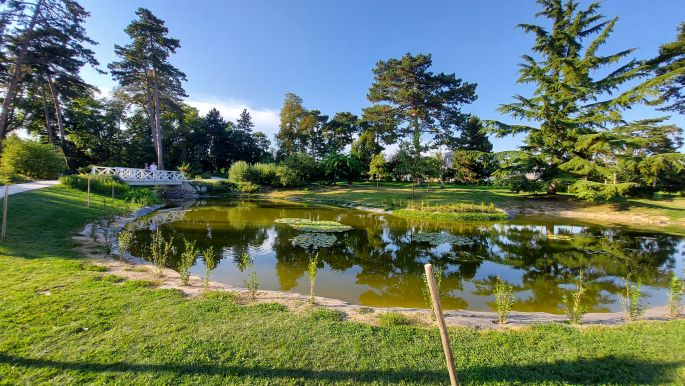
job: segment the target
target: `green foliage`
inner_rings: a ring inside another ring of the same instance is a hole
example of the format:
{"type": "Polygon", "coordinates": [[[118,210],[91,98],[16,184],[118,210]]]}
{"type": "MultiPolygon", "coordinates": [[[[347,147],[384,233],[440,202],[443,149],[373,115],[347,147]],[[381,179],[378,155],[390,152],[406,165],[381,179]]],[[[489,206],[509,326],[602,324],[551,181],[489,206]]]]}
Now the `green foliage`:
{"type": "Polygon", "coordinates": [[[361,178],[362,166],[358,159],[352,155],[336,153],[328,154],[322,161],[322,164],[324,168],[326,178],[327,178],[334,182],[341,180],[346,181],[351,184],[355,180],[361,178]]]}
{"type": "Polygon", "coordinates": [[[88,182],[90,178],[90,188],[92,193],[98,194],[104,196],[110,196],[114,190],[115,197],[121,197],[132,204],[139,206],[148,206],[157,203],[161,201],[158,194],[154,190],[143,187],[134,187],[108,176],[72,175],[60,177],[60,183],[71,188],[87,192],[88,182]]]}
{"type": "Polygon", "coordinates": [[[168,241],[166,240],[161,232],[158,228],[152,235],[152,237],[149,248],[150,254],[150,259],[157,268],[157,274],[161,277],[171,254],[173,243],[173,237],[168,241]]]}
{"type": "MultiPolygon", "coordinates": [[[[430,292],[430,289],[427,275],[423,272],[422,277],[423,284],[422,289],[423,299],[426,307],[430,309],[430,316],[431,320],[436,320],[435,315],[435,311],[430,292]]],[[[439,268],[434,268],[433,273],[434,279],[437,291],[438,291],[438,298],[440,298],[442,294],[441,289],[442,280],[444,275],[443,270],[439,268]]]]}
{"type": "Polygon", "coordinates": [[[569,320],[569,323],[573,325],[578,325],[582,323],[582,318],[587,312],[587,307],[582,304],[582,297],[586,290],[584,283],[584,273],[581,271],[576,282],[576,288],[572,296],[565,294],[562,295],[562,301],[566,307],[566,314],[569,320]]]}
{"type": "Polygon", "coordinates": [[[579,180],[569,186],[569,191],[575,194],[579,198],[593,202],[597,202],[606,201],[625,196],[635,185],[634,183],[623,183],[617,184],[592,182],[591,181],[579,180]]]}
{"type": "Polygon", "coordinates": [[[181,254],[181,258],[179,263],[178,270],[180,277],[182,285],[187,286],[189,282],[190,274],[190,269],[194,263],[198,253],[196,245],[196,240],[191,242],[183,238],[184,246],[184,250],[181,254]]]}
{"type": "Polygon", "coordinates": [[[209,278],[211,273],[216,267],[218,262],[217,258],[217,254],[215,251],[213,246],[208,246],[210,247],[204,249],[202,253],[204,259],[205,265],[205,276],[204,281],[205,287],[209,287],[209,278]]]}
{"type": "Polygon", "coordinates": [[[18,178],[39,179],[56,179],[66,168],[64,157],[60,150],[53,146],[44,144],[30,140],[25,140],[15,136],[11,136],[2,141],[2,149],[0,153],[0,176],[10,180],[18,178]]]}
{"type": "Polygon", "coordinates": [[[386,177],[387,173],[386,168],[386,162],[384,154],[381,153],[373,155],[370,161],[368,174],[370,178],[378,182],[380,180],[386,177]]]}
{"type": "Polygon", "coordinates": [[[411,321],[409,318],[402,314],[395,312],[389,312],[383,313],[378,314],[378,320],[380,325],[384,327],[403,326],[410,325],[411,321]]]}
{"type": "Polygon", "coordinates": [[[649,62],[657,76],[665,78],[666,82],[662,83],[659,87],[660,94],[655,104],[671,103],[660,108],[663,110],[674,111],[680,114],[685,114],[685,94],[683,91],[685,88],[685,21],[678,28],[678,34],[676,40],[662,45],[659,49],[659,55],[649,62]]]}
{"type": "Polygon", "coordinates": [[[497,276],[494,289],[494,293],[499,324],[506,324],[507,322],[513,306],[515,302],[515,296],[513,292],[513,286],[505,281],[501,279],[501,277],[497,276]]]}
{"type": "Polygon", "coordinates": [[[122,229],[119,233],[117,238],[118,244],[118,250],[120,258],[123,260],[126,253],[130,252],[131,247],[133,244],[134,239],[134,235],[132,231],[128,229],[122,229]]]}
{"type": "Polygon", "coordinates": [[[242,183],[249,181],[250,166],[247,162],[243,161],[238,161],[233,163],[229,169],[228,174],[228,181],[236,185],[240,185],[242,183]]]}
{"type": "Polygon", "coordinates": [[[681,302],[685,293],[685,279],[679,279],[674,272],[670,285],[668,298],[667,305],[668,314],[669,318],[675,318],[679,317],[682,311],[683,307],[681,302]]]}
{"type": "Polygon", "coordinates": [[[325,307],[315,307],[308,312],[309,318],[319,321],[334,322],[339,322],[343,321],[345,317],[345,313],[341,311],[325,307]]]}
{"type": "Polygon", "coordinates": [[[307,273],[310,281],[310,294],[309,303],[314,305],[314,294],[315,282],[318,271],[318,266],[319,262],[318,253],[313,256],[311,256],[308,265],[307,273]]]}
{"type": "Polygon", "coordinates": [[[333,221],[321,221],[298,218],[281,218],[275,220],[276,223],[287,224],[297,230],[305,232],[344,232],[351,229],[353,227],[333,221]]]}
{"type": "Polygon", "coordinates": [[[256,271],[253,270],[251,274],[249,279],[245,280],[244,279],[244,284],[248,291],[249,296],[252,301],[255,301],[257,296],[260,283],[257,277],[256,271]]]}
{"type": "Polygon", "coordinates": [[[153,204],[161,202],[159,195],[153,190],[148,188],[140,187],[131,187],[129,190],[124,192],[123,197],[125,200],[135,205],[142,206],[149,206],[153,204]]]}
{"type": "Polygon", "coordinates": [[[276,175],[278,179],[278,183],[283,187],[294,187],[302,184],[301,177],[297,170],[285,165],[279,165],[276,171],[276,175]]]}
{"type": "Polygon", "coordinates": [[[405,218],[420,219],[441,222],[464,221],[495,221],[508,219],[508,215],[501,210],[497,209],[492,203],[487,205],[483,203],[479,205],[471,204],[453,204],[431,205],[423,201],[417,203],[410,200],[407,205],[406,209],[401,209],[393,211],[393,215],[405,218]]]}
{"type": "Polygon", "coordinates": [[[337,239],[335,235],[324,233],[318,232],[316,233],[305,233],[295,236],[292,240],[293,245],[296,245],[308,250],[316,250],[322,248],[328,248],[332,246],[336,243],[337,239]]]}
{"type": "Polygon", "coordinates": [[[279,168],[275,164],[271,163],[256,163],[250,167],[248,171],[247,179],[252,182],[259,185],[274,186],[280,185],[280,180],[277,173],[279,168]]]}
{"type": "Polygon", "coordinates": [[[253,262],[253,258],[247,252],[243,252],[243,253],[235,257],[237,268],[242,272],[246,269],[252,266],[253,262]]]}
{"type": "Polygon", "coordinates": [[[645,309],[642,303],[641,298],[642,295],[640,291],[641,287],[641,283],[639,280],[635,283],[631,281],[630,274],[624,280],[625,286],[621,296],[621,303],[625,312],[625,317],[627,321],[634,321],[644,313],[645,309]]]}

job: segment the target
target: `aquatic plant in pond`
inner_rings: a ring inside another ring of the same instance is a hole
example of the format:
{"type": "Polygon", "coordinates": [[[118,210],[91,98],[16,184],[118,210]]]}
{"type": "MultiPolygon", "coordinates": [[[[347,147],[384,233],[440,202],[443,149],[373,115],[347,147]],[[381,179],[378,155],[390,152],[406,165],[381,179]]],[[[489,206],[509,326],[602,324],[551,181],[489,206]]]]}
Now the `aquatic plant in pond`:
{"type": "Polygon", "coordinates": [[[582,295],[585,293],[586,289],[584,285],[584,273],[581,271],[576,282],[576,288],[572,296],[565,294],[562,297],[562,301],[566,307],[566,314],[569,320],[569,323],[575,325],[581,324],[583,316],[587,313],[587,307],[582,304],[582,295]]]}
{"type": "Polygon", "coordinates": [[[307,232],[344,232],[353,228],[350,226],[341,224],[341,223],[333,221],[318,221],[299,218],[282,218],[274,220],[276,223],[287,224],[297,230],[307,232]]]}
{"type": "Polygon", "coordinates": [[[190,270],[196,258],[197,254],[196,241],[189,241],[183,238],[184,246],[184,250],[181,255],[180,263],[178,269],[182,285],[188,285],[190,276],[190,270]]]}
{"type": "Polygon", "coordinates": [[[204,284],[206,288],[209,286],[209,281],[210,273],[216,268],[217,262],[217,255],[215,251],[213,246],[209,246],[209,247],[203,250],[203,256],[205,263],[205,273],[204,284]]]}
{"type": "Polygon", "coordinates": [[[314,305],[314,294],[315,282],[318,271],[318,263],[319,265],[318,253],[311,257],[309,262],[307,271],[310,282],[310,296],[309,303],[314,305]]]}
{"type": "Polygon", "coordinates": [[[293,245],[299,246],[305,249],[312,249],[327,248],[333,246],[337,240],[335,235],[331,235],[323,233],[304,233],[293,238],[292,241],[293,245]]]}
{"type": "Polygon", "coordinates": [[[500,278],[502,277],[497,276],[494,291],[499,324],[504,324],[508,322],[508,319],[515,301],[515,296],[513,293],[513,286],[505,281],[500,278]]]}
{"type": "Polygon", "coordinates": [[[432,245],[437,246],[443,244],[448,244],[462,246],[473,246],[475,242],[474,240],[468,237],[459,236],[446,233],[442,232],[435,233],[431,232],[418,232],[412,235],[412,240],[416,242],[423,243],[428,243],[432,245]]]}
{"type": "Polygon", "coordinates": [[[621,300],[625,313],[625,317],[627,321],[633,321],[643,314],[645,310],[641,300],[641,283],[639,279],[636,283],[631,282],[631,277],[629,274],[625,279],[625,286],[621,296],[621,300]]]}
{"type": "Polygon", "coordinates": [[[685,279],[679,279],[674,273],[673,275],[670,287],[667,305],[668,313],[669,318],[677,318],[682,311],[683,306],[681,302],[683,297],[685,293],[685,279]]]}

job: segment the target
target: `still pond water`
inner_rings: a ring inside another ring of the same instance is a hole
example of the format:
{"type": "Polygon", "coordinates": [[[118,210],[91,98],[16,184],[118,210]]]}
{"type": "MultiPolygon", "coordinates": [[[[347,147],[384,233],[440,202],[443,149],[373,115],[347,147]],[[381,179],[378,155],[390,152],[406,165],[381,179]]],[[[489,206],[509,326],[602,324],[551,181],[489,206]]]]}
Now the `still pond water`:
{"type": "MultiPolygon", "coordinates": [[[[666,234],[584,224],[577,221],[534,217],[520,217],[515,220],[496,223],[435,224],[404,220],[389,216],[333,207],[258,200],[207,200],[157,212],[137,220],[133,254],[145,258],[152,231],[158,228],[166,238],[173,237],[176,259],[183,247],[183,239],[195,240],[199,248],[213,246],[220,260],[210,280],[240,287],[255,271],[262,289],[309,294],[307,269],[310,256],[318,252],[320,261],[315,295],[340,299],[351,303],[372,306],[395,306],[425,308],[422,290],[423,265],[428,262],[444,271],[442,301],[444,309],[494,310],[492,291],[497,275],[514,285],[516,298],[515,310],[563,313],[562,295],[572,291],[574,278],[581,270],[585,272],[587,285],[584,302],[592,312],[621,311],[620,296],[626,275],[640,278],[646,306],[664,305],[672,272],[682,276],[685,265],[685,238],[666,234]],[[293,244],[292,239],[302,233],[285,224],[275,223],[279,218],[301,218],[336,221],[353,227],[350,231],[332,234],[336,238],[334,246],[313,251],[293,244]],[[441,232],[459,236],[459,243],[434,245],[416,241],[416,235],[425,232],[441,232]],[[240,264],[240,256],[246,252],[253,257],[253,266],[246,268],[240,264]]],[[[204,276],[204,261],[199,256],[190,272],[197,276],[204,276]]],[[[178,263],[175,259],[169,264],[172,268],[178,263]]]]}

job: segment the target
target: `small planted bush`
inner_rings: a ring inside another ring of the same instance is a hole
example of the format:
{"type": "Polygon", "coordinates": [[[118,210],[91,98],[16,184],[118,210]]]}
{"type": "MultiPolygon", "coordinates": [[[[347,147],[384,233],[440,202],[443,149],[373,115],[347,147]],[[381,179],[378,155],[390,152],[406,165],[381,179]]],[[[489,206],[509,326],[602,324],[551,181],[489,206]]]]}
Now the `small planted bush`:
{"type": "Polygon", "coordinates": [[[215,251],[213,245],[203,250],[203,256],[205,263],[205,275],[204,284],[206,289],[209,285],[209,278],[212,271],[216,268],[217,262],[217,255],[215,251]]]}
{"type": "Polygon", "coordinates": [[[513,292],[513,286],[505,281],[500,278],[502,277],[497,276],[494,291],[499,324],[506,324],[507,322],[513,306],[515,302],[515,296],[513,292]]]}
{"type": "Polygon", "coordinates": [[[671,282],[667,305],[668,313],[668,318],[677,318],[681,314],[683,307],[681,302],[685,293],[685,279],[679,279],[674,273],[671,282]]]}
{"type": "Polygon", "coordinates": [[[158,228],[152,235],[152,239],[149,247],[150,251],[150,256],[151,260],[157,269],[158,276],[163,276],[163,271],[169,258],[171,255],[173,238],[167,242],[158,228]]]}
{"type": "Polygon", "coordinates": [[[318,271],[318,262],[319,264],[318,254],[317,254],[310,258],[308,265],[308,275],[310,282],[310,294],[309,303],[313,305],[314,303],[314,294],[315,282],[318,271]]]}
{"type": "Polygon", "coordinates": [[[132,231],[128,229],[123,229],[119,234],[117,239],[118,243],[118,251],[120,259],[123,260],[126,253],[130,252],[133,242],[134,236],[132,231]]]}
{"type": "Polygon", "coordinates": [[[255,301],[257,296],[260,283],[257,277],[256,271],[253,270],[249,279],[248,280],[244,280],[244,284],[248,291],[249,297],[251,301],[255,301]]]}
{"type": "Polygon", "coordinates": [[[335,322],[339,322],[343,320],[346,315],[342,311],[324,307],[318,307],[312,309],[309,313],[309,317],[315,320],[323,320],[335,322]]]}
{"type": "MultiPolygon", "coordinates": [[[[430,313],[431,320],[436,320],[434,307],[431,296],[429,287],[428,278],[425,272],[422,276],[423,282],[422,292],[425,304],[430,309],[431,315],[430,313]]],[[[439,294],[441,293],[441,284],[443,276],[443,270],[439,268],[435,268],[433,271],[434,280],[439,294]]]]}
{"type": "Polygon", "coordinates": [[[562,300],[566,307],[566,314],[569,320],[569,323],[573,325],[577,325],[581,324],[583,316],[587,313],[587,307],[582,304],[582,295],[586,290],[584,284],[584,273],[581,271],[576,282],[576,288],[571,297],[564,293],[562,300]]]}
{"type": "Polygon", "coordinates": [[[190,276],[190,270],[196,258],[197,254],[196,242],[184,239],[184,251],[182,252],[179,267],[179,272],[182,285],[187,286],[189,282],[190,276]]]}
{"type": "Polygon", "coordinates": [[[410,319],[403,315],[399,313],[395,312],[390,312],[386,313],[382,313],[378,315],[379,324],[384,327],[397,326],[402,326],[411,324],[410,319]]]}
{"type": "Polygon", "coordinates": [[[625,286],[621,296],[621,300],[625,313],[625,317],[627,321],[631,321],[635,320],[644,313],[645,310],[641,300],[641,283],[639,280],[635,283],[631,281],[630,274],[625,280],[625,286]]]}

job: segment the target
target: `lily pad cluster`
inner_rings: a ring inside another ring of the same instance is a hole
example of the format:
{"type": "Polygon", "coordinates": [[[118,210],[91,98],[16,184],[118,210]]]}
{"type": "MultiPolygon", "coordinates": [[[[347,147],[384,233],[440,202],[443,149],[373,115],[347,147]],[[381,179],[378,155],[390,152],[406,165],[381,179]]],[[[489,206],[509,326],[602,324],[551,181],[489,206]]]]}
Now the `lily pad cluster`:
{"type": "Polygon", "coordinates": [[[421,242],[432,244],[430,245],[437,246],[443,244],[447,244],[463,246],[472,246],[476,243],[474,240],[468,237],[459,236],[446,233],[436,232],[419,232],[412,235],[412,240],[416,242],[423,243],[421,242]]]}
{"type": "Polygon", "coordinates": [[[485,257],[477,255],[467,251],[459,251],[455,252],[449,252],[446,256],[450,259],[462,263],[475,263],[483,261],[485,257]]]}
{"type": "Polygon", "coordinates": [[[322,233],[304,233],[297,236],[292,239],[292,243],[305,249],[313,249],[326,248],[330,247],[334,245],[336,241],[336,236],[334,235],[322,233]]]}
{"type": "Polygon", "coordinates": [[[353,227],[333,221],[318,221],[299,218],[281,218],[274,221],[277,223],[287,224],[297,230],[305,232],[319,232],[323,233],[340,232],[344,232],[351,229],[353,227]]]}

